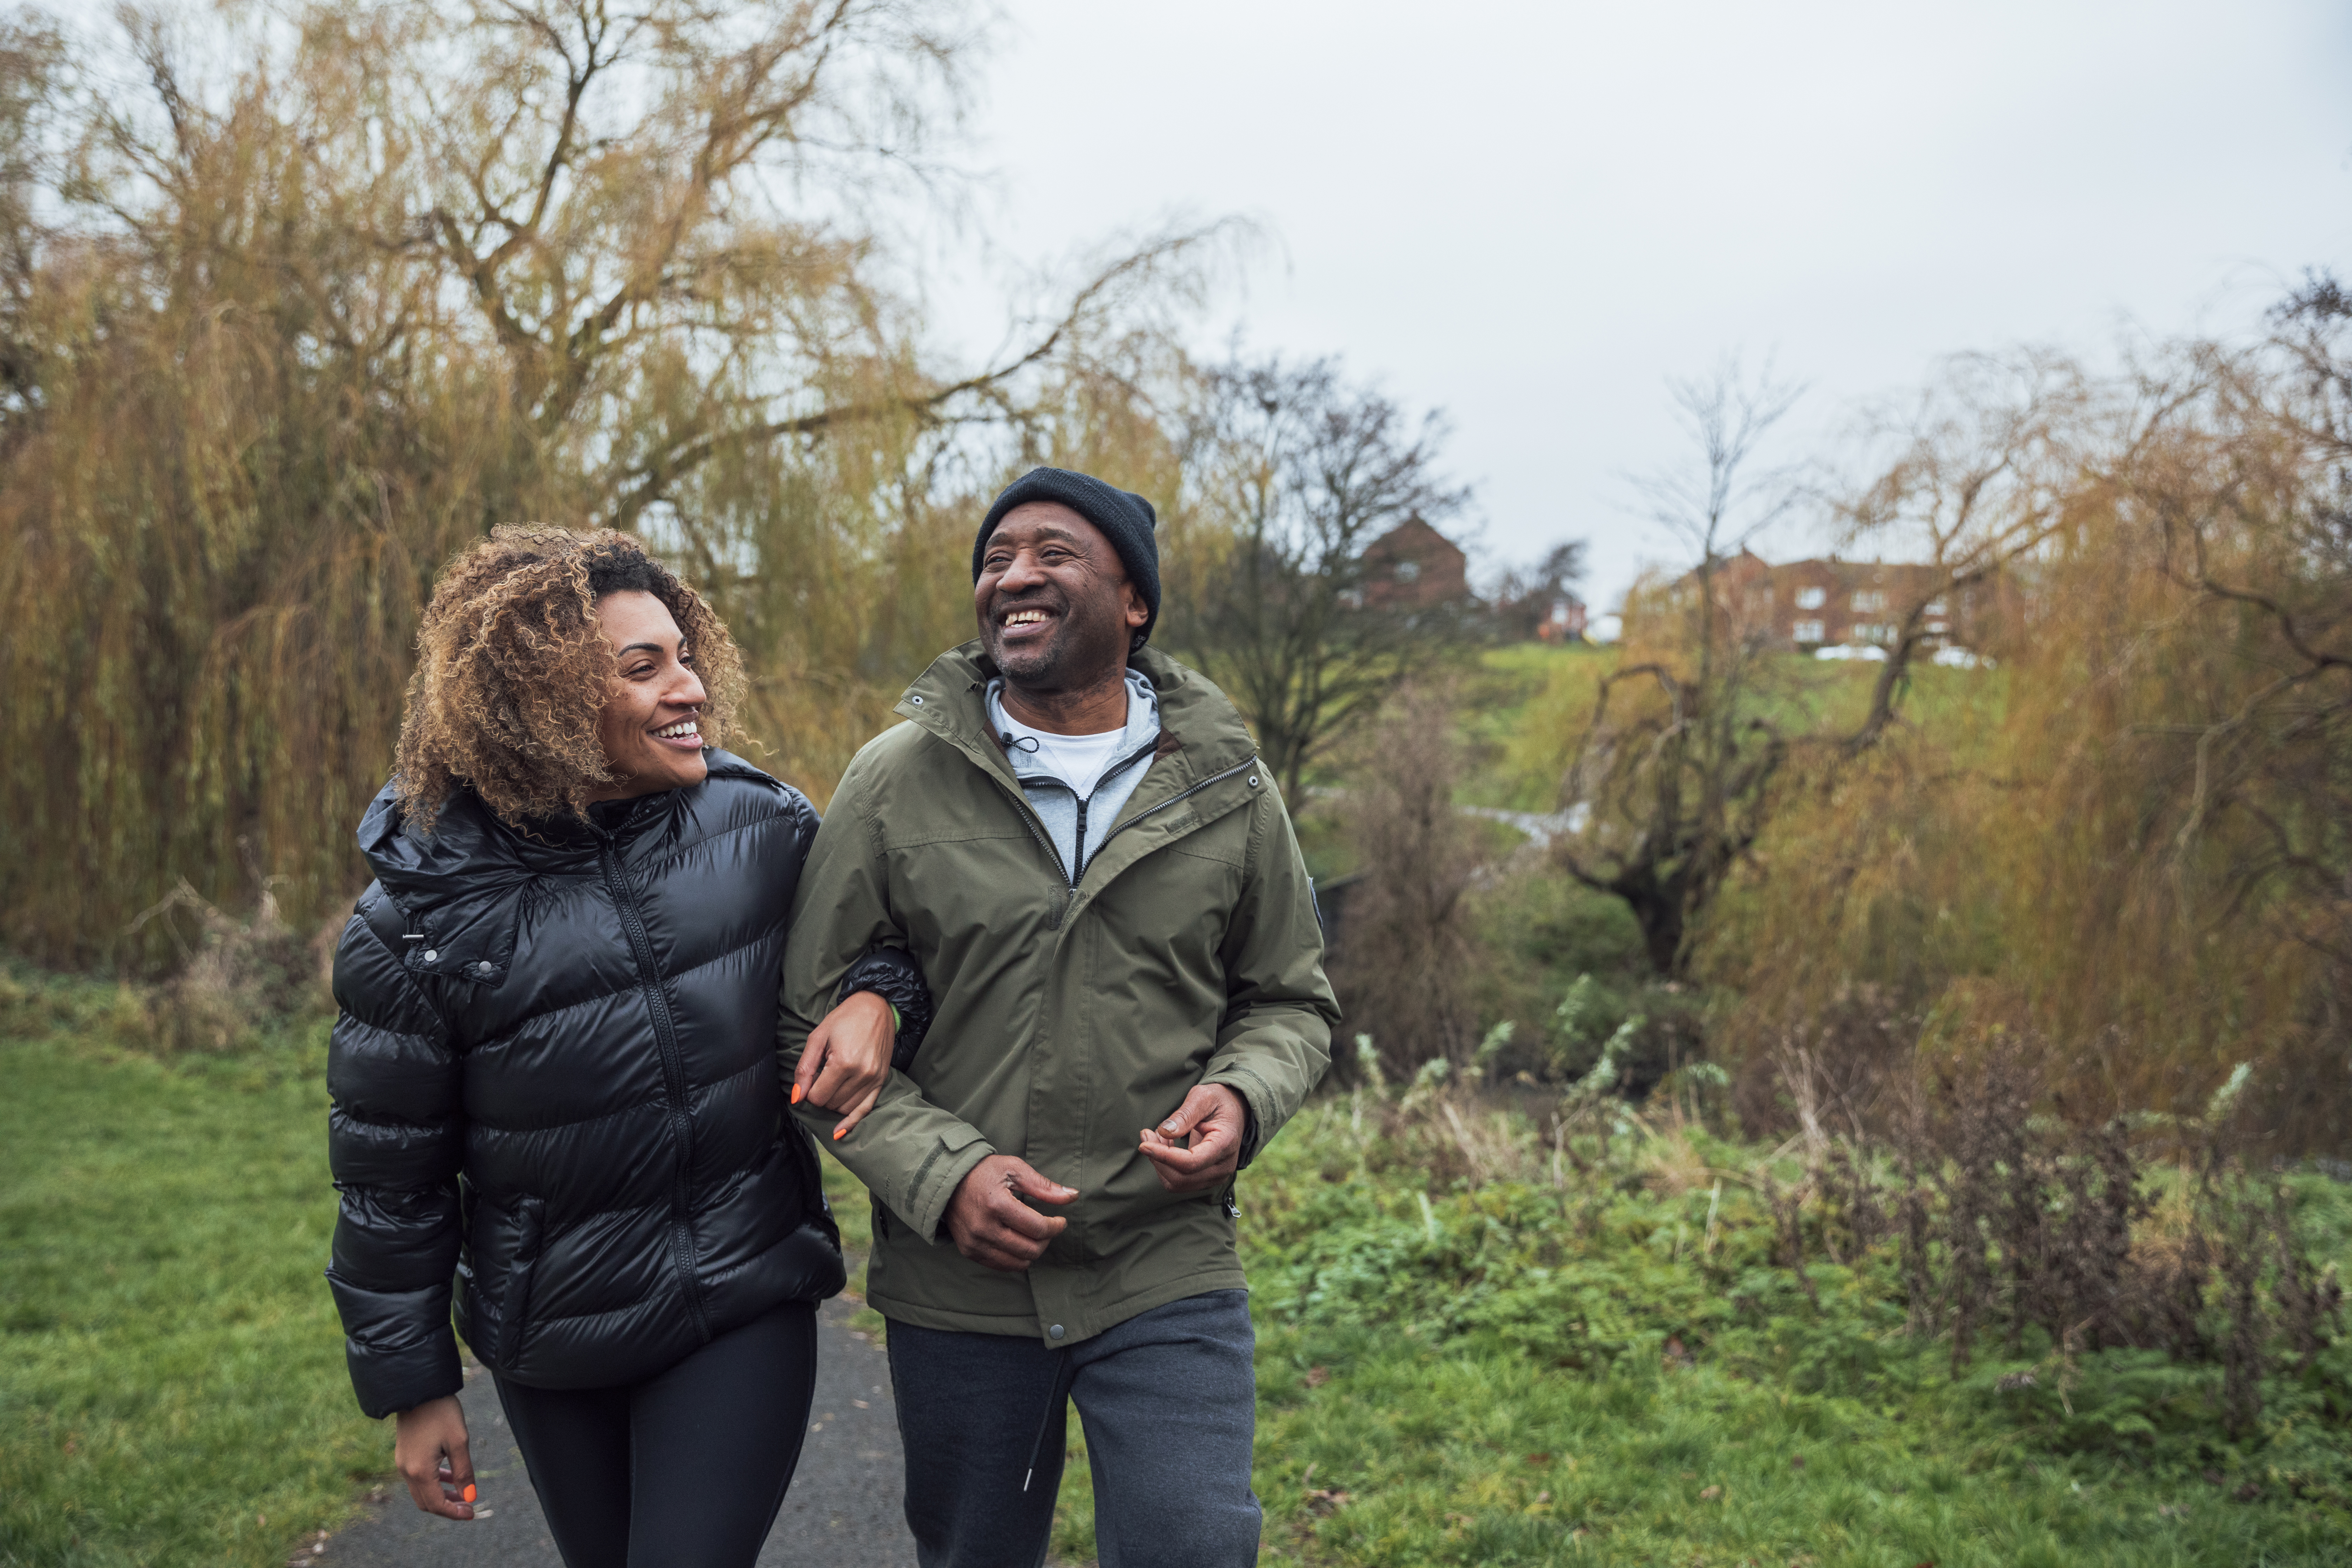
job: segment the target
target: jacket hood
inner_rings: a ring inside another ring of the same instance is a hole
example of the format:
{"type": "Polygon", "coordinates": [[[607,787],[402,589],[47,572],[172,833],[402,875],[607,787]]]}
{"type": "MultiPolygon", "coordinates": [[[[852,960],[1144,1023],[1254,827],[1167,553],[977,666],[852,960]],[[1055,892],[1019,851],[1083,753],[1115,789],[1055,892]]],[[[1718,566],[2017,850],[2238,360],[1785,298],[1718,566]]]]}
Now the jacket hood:
{"type": "MultiPolygon", "coordinates": [[[[533,819],[519,830],[499,821],[470,789],[459,789],[445,803],[429,837],[409,831],[395,781],[388,782],[371,803],[357,833],[358,846],[378,882],[404,916],[404,965],[413,973],[450,976],[480,984],[502,980],[511,963],[517,933],[512,921],[481,919],[488,910],[515,907],[508,895],[541,875],[593,862],[602,844],[625,844],[672,819],[683,796],[709,785],[704,784],[639,797],[627,814],[608,826],[575,818],[533,819]]],[[[735,777],[775,781],[729,752],[706,748],[709,778],[735,777]]]]}

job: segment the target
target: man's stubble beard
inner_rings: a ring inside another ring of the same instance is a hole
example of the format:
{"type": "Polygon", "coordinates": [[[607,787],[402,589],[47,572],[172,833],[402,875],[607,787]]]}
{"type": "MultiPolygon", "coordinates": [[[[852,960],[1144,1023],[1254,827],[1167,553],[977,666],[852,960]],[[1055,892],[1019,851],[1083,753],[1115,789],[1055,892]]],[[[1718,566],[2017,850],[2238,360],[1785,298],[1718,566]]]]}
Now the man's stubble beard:
{"type": "Polygon", "coordinates": [[[992,636],[992,656],[1006,683],[1027,695],[1055,696],[1084,690],[1122,677],[1126,662],[1123,653],[1114,654],[1115,643],[1097,650],[1080,647],[1086,629],[1076,624],[1066,610],[1056,621],[1055,635],[1043,647],[1008,657],[1000,637],[992,636]]]}

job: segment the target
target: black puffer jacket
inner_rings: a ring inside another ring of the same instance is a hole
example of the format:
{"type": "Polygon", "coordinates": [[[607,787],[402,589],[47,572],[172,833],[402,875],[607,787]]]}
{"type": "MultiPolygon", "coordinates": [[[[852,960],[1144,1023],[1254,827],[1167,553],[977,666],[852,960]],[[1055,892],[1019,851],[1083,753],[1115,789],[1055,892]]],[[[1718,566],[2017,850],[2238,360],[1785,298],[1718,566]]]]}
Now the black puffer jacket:
{"type": "MultiPolygon", "coordinates": [[[[787,1117],[772,1033],[788,911],[818,817],[799,793],[716,750],[704,784],[595,809],[593,819],[508,830],[470,794],[452,800],[428,839],[406,834],[391,788],[375,798],[359,833],[377,880],[362,898],[335,955],[330,1150],[341,1203],[330,1271],[361,1407],[375,1417],[456,1392],[462,1384],[450,1313],[478,1358],[524,1384],[562,1389],[627,1383],[666,1368],[703,1342],[788,1301],[819,1300],[843,1288],[843,1264],[808,1137],[787,1117]]],[[[929,999],[906,955],[877,949],[843,987],[877,989],[902,1010],[901,1052],[928,1019],[929,999]]]]}

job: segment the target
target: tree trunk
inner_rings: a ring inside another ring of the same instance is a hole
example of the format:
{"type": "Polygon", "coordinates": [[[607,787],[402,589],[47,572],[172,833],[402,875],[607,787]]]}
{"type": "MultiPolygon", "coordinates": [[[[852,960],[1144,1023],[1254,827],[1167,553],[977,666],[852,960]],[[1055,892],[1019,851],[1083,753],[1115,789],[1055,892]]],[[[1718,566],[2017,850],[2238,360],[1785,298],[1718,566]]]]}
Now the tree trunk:
{"type": "Polygon", "coordinates": [[[1678,885],[1671,878],[1663,883],[1645,867],[1637,874],[1622,876],[1606,884],[1593,884],[1617,896],[1627,905],[1642,932],[1645,953],[1655,975],[1662,980],[1682,979],[1686,962],[1684,939],[1686,928],[1686,912],[1678,885]]]}

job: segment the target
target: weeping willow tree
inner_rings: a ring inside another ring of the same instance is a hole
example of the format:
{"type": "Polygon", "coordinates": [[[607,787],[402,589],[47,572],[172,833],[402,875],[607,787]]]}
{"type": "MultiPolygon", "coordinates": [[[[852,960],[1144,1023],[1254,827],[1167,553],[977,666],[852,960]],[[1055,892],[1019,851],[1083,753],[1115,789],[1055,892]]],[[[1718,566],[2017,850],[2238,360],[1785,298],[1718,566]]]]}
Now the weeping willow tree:
{"type": "Polygon", "coordinates": [[[2352,558],[2345,520],[2345,386],[2275,353],[2230,354],[2195,344],[2066,399],[2053,437],[2069,465],[2045,477],[2059,518],[2021,567],[2021,611],[1990,648],[1997,668],[1926,670],[1913,705],[1936,721],[1895,727],[1866,758],[1799,778],[1709,934],[1706,972],[1742,993],[1731,1033],[1752,1047],[1863,987],[1937,1035],[1961,1040],[2022,1029],[2059,1057],[2050,1065],[2074,1111],[2197,1110],[2242,1063],[2254,1067],[2263,1126],[2287,1149],[2339,1150],[2352,1125],[2352,558]]]}
{"type": "Polygon", "coordinates": [[[1101,399],[1087,385],[1189,262],[1181,236],[1118,258],[998,362],[959,375],[927,356],[877,193],[936,176],[927,160],[960,106],[971,34],[954,6],[920,0],[769,0],[731,6],[399,2],[124,15],[117,31],[72,33],[19,14],[0,46],[0,941],[52,962],[163,960],[161,935],[127,929],[182,879],[224,907],[245,907],[266,884],[289,920],[317,919],[362,880],[350,830],[387,767],[417,612],[440,562],[496,522],[526,519],[638,528],[710,587],[748,652],[762,761],[822,795],[910,671],[969,622],[961,538],[975,502],[1025,447],[1069,442],[1101,399]]]}

